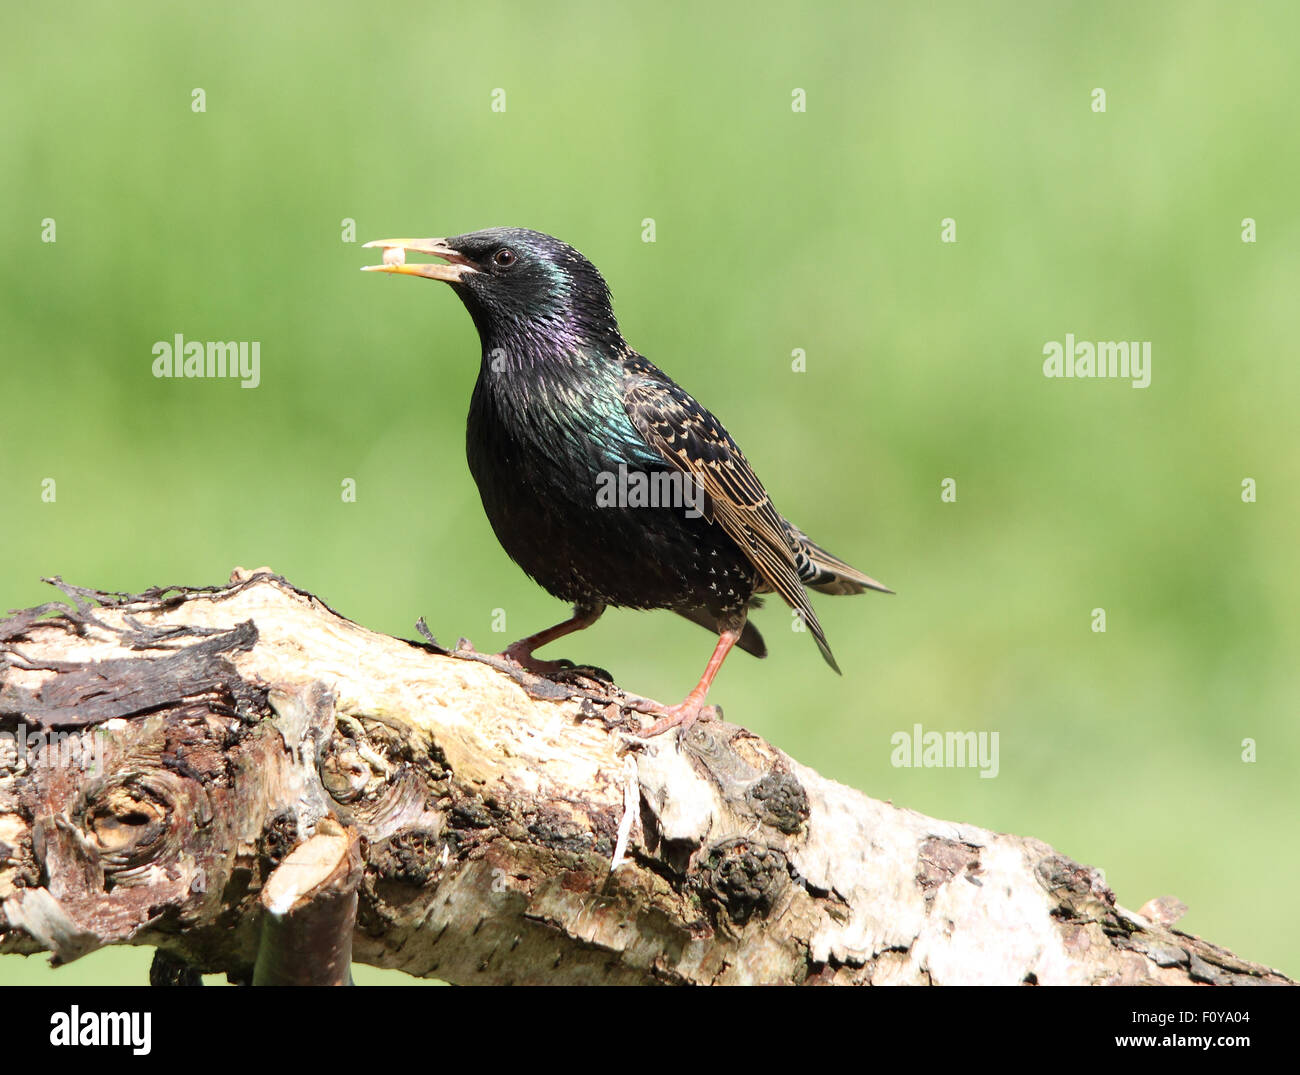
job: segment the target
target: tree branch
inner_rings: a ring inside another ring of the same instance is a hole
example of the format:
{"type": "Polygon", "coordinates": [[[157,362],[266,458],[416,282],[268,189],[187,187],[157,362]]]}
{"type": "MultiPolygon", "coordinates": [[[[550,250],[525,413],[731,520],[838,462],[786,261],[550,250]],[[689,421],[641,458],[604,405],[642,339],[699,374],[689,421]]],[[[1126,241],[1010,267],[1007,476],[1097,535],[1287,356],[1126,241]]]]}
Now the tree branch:
{"type": "Polygon", "coordinates": [[[237,570],[228,587],[153,590],[132,597],[58,584],[68,600],[14,613],[0,624],[0,953],[49,951],[59,964],[114,943],[158,946],[163,980],[222,970],[238,981],[345,981],[350,958],[459,983],[1283,983],[1282,975],[1170,927],[1167,905],[1152,905],[1149,918],[1120,908],[1098,874],[1035,840],[921,816],[828,781],[749,732],[721,721],[644,742],[618,688],[583,672],[554,683],[473,653],[375,635],[274,575],[237,570]]]}

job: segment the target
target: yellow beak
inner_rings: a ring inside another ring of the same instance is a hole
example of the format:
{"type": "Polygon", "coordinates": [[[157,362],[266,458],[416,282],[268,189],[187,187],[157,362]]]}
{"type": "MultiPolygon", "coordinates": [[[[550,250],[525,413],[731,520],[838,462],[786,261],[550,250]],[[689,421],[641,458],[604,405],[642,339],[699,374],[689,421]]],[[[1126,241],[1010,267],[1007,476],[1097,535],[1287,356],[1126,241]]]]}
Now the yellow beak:
{"type": "Polygon", "coordinates": [[[395,239],[376,240],[363,244],[367,248],[382,248],[384,252],[384,264],[363,266],[362,271],[383,272],[419,276],[430,279],[453,283],[459,282],[465,276],[479,271],[468,259],[453,249],[441,238],[395,239]],[[406,252],[432,255],[443,259],[449,264],[431,263],[405,264],[406,252]]]}

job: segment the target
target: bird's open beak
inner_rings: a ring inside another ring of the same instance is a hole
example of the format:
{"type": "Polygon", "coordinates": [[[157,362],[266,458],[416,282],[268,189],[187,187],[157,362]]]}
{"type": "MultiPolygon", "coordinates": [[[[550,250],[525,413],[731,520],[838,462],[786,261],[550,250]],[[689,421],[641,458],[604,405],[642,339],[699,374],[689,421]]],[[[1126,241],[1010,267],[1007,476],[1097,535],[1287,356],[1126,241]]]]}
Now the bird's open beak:
{"type": "Polygon", "coordinates": [[[479,271],[470,260],[447,245],[446,240],[439,238],[420,239],[389,239],[372,241],[364,244],[366,248],[384,248],[383,264],[363,266],[361,270],[412,275],[453,283],[459,282],[466,276],[479,271]],[[443,259],[449,264],[431,263],[405,264],[406,252],[432,255],[443,259]]]}

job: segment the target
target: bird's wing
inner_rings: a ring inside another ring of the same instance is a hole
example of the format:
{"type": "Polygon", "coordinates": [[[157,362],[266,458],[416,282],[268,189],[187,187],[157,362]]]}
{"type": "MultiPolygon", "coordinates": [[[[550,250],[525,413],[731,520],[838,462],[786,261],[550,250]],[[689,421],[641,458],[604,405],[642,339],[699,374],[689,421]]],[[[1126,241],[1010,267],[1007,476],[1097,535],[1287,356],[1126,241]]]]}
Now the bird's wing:
{"type": "Polygon", "coordinates": [[[829,666],[840,672],[800,579],[796,555],[783,520],[738,446],[716,418],[682,389],[652,366],[629,362],[623,404],[636,430],[667,462],[694,480],[707,496],[711,518],[733,539],[772,590],[799,612],[829,666]]]}

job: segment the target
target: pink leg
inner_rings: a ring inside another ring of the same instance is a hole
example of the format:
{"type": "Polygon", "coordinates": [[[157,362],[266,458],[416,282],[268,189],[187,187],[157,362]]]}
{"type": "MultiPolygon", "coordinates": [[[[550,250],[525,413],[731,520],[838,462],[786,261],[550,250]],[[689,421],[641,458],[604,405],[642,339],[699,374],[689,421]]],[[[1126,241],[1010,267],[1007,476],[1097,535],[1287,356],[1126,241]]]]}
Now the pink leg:
{"type": "Polygon", "coordinates": [[[535,659],[532,655],[534,650],[568,635],[592,626],[603,612],[606,607],[602,604],[588,607],[576,606],[572,618],[509,645],[499,656],[518,665],[535,674],[546,676],[552,675],[571,665],[563,661],[548,661],[535,659]]]}
{"type": "Polygon", "coordinates": [[[681,727],[684,732],[704,715],[704,703],[711,684],[729,652],[739,639],[742,628],[725,629],[721,634],[706,668],[699,682],[681,703],[668,707],[653,704],[639,708],[663,714],[659,720],[640,736],[644,738],[656,736],[675,727],[681,727]]]}

